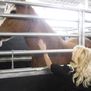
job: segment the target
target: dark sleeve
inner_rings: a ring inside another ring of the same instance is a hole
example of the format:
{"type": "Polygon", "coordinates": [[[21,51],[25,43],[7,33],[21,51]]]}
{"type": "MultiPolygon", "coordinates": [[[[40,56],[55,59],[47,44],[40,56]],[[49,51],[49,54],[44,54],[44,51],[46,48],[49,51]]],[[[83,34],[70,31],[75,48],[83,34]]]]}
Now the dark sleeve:
{"type": "Polygon", "coordinates": [[[72,75],[73,72],[71,67],[70,67],[66,65],[61,66],[57,64],[51,64],[51,70],[54,74],[59,75],[72,75]]]}

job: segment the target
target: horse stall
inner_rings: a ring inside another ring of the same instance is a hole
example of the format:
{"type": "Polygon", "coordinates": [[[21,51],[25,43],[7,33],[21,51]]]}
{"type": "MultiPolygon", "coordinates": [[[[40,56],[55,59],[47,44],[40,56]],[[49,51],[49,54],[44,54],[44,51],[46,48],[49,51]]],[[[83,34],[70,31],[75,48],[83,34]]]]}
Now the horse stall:
{"type": "Polygon", "coordinates": [[[25,0],[0,0],[0,53],[0,91],[53,91],[91,91],[91,87],[83,87],[83,84],[77,87],[74,82],[73,84],[72,78],[66,77],[61,77],[57,76],[51,72],[48,68],[45,63],[45,60],[43,56],[44,53],[48,53],[51,60],[54,63],[61,64],[59,65],[67,64],[71,61],[71,57],[73,49],[74,46],[79,45],[85,46],[89,48],[91,48],[91,44],[90,35],[91,11],[90,9],[91,5],[91,1],[89,0],[36,0],[29,0],[31,1],[25,0]],[[41,50],[40,46],[38,44],[40,39],[41,39],[46,43],[47,49],[48,50],[41,50]]]}

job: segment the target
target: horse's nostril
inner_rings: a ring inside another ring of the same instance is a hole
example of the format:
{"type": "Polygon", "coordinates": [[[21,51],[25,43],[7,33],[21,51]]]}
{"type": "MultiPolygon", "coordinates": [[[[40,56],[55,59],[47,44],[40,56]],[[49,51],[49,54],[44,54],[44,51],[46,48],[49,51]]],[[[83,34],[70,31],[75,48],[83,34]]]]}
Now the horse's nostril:
{"type": "Polygon", "coordinates": [[[16,10],[13,10],[9,13],[16,14],[16,10]]]}

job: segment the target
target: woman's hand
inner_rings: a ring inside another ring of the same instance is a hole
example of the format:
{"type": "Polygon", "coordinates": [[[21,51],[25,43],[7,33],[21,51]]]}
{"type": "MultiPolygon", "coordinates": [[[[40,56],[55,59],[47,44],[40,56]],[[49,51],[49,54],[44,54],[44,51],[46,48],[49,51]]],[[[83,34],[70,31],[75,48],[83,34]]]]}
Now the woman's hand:
{"type": "Polygon", "coordinates": [[[46,50],[46,45],[42,39],[40,39],[38,43],[39,46],[41,50],[46,50]]]}

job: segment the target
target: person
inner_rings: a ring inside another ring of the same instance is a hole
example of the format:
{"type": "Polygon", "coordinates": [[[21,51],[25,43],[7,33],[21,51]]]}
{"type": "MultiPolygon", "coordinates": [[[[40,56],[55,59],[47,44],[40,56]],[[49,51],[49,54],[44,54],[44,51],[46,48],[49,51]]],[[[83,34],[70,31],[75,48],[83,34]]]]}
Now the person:
{"type": "MultiPolygon", "coordinates": [[[[47,53],[45,53],[43,54],[46,64],[51,71],[55,74],[60,76],[64,75],[65,76],[72,76],[73,72],[74,74],[74,69],[69,65],[61,65],[52,63],[51,59],[50,58],[47,53]]],[[[41,49],[42,50],[46,50],[46,45],[41,38],[39,41],[39,44],[38,44],[41,49]]]]}

